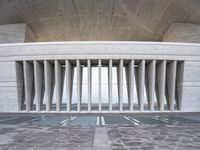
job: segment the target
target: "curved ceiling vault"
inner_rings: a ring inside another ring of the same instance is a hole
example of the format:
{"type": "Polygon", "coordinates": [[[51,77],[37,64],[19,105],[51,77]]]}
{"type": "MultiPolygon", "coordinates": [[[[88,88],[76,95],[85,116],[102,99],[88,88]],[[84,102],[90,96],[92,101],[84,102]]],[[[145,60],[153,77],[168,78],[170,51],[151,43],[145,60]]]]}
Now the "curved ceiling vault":
{"type": "Polygon", "coordinates": [[[139,41],[161,41],[163,35],[172,23],[187,23],[200,24],[200,0],[0,0],[0,24],[26,23],[38,37],[38,41],[60,41],[93,40],[104,40],[139,41]]]}

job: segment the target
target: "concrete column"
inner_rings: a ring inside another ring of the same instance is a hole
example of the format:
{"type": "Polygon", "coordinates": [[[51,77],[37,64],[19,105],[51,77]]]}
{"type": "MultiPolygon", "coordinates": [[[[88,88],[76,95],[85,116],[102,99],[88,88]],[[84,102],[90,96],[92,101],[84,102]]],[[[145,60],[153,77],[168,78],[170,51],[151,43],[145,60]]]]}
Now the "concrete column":
{"type": "Polygon", "coordinates": [[[158,90],[158,98],[160,106],[160,110],[163,111],[164,111],[164,104],[165,92],[166,72],[166,60],[163,61],[162,60],[159,64],[158,62],[157,69],[157,74],[158,90]]]}
{"type": "Polygon", "coordinates": [[[69,75],[71,75],[70,71],[71,69],[70,64],[68,60],[65,60],[65,71],[66,85],[66,92],[67,106],[67,111],[69,112],[71,109],[70,110],[71,106],[71,100],[70,97],[71,99],[70,93],[71,95],[71,90],[70,85],[71,87],[70,81],[71,83],[70,79],[71,81],[71,76],[69,75]]]}
{"type": "Polygon", "coordinates": [[[129,64],[128,65],[128,69],[127,73],[128,77],[127,83],[128,87],[127,90],[128,88],[127,92],[128,91],[129,108],[130,111],[133,111],[133,105],[134,91],[134,60],[131,60],[129,64]]]}
{"type": "Polygon", "coordinates": [[[110,58],[109,62],[108,71],[108,90],[109,104],[109,111],[112,111],[112,61],[110,58]]]}
{"type": "Polygon", "coordinates": [[[81,97],[82,93],[81,95],[82,87],[82,72],[80,60],[76,60],[77,72],[77,111],[80,112],[81,110],[81,97]]]}
{"type": "Polygon", "coordinates": [[[156,60],[153,60],[149,62],[147,66],[147,82],[146,80],[147,84],[147,95],[149,106],[150,111],[154,111],[154,98],[155,82],[156,66],[156,60]]]}
{"type": "Polygon", "coordinates": [[[22,106],[24,103],[24,95],[23,97],[24,93],[24,89],[23,91],[24,87],[24,75],[23,68],[23,64],[22,64],[18,62],[16,62],[16,70],[17,84],[18,98],[18,111],[21,111],[22,110],[22,106]]]}
{"type": "Polygon", "coordinates": [[[26,111],[30,111],[31,109],[31,102],[33,98],[32,98],[33,80],[33,68],[32,64],[27,61],[23,61],[24,74],[24,78],[25,92],[25,99],[26,107],[26,111]]]}
{"type": "Polygon", "coordinates": [[[91,60],[87,60],[88,74],[88,110],[90,113],[91,109],[91,100],[92,96],[91,91],[92,93],[92,87],[91,89],[92,85],[92,75],[91,64],[91,60]]]}
{"type": "Polygon", "coordinates": [[[118,92],[119,106],[119,111],[123,111],[123,60],[121,59],[118,66],[117,70],[118,84],[118,92]]]}
{"type": "Polygon", "coordinates": [[[42,86],[43,82],[44,70],[43,64],[39,63],[41,62],[35,61],[34,62],[34,75],[35,89],[35,93],[36,107],[36,111],[40,111],[41,110],[42,96],[42,86]]]}
{"type": "Polygon", "coordinates": [[[53,87],[52,89],[53,75],[53,66],[49,61],[45,60],[44,63],[44,70],[45,86],[45,91],[44,95],[45,95],[46,106],[46,110],[47,112],[51,110],[50,109],[52,97],[53,93],[52,95],[52,91],[53,87]]]}
{"type": "Polygon", "coordinates": [[[71,111],[71,106],[72,96],[73,80],[73,70],[74,72],[73,68],[70,63],[69,60],[65,60],[65,74],[66,78],[65,76],[66,80],[66,92],[67,106],[67,110],[68,112],[71,111]]]}
{"type": "Polygon", "coordinates": [[[62,70],[61,63],[57,60],[55,60],[55,83],[56,99],[56,110],[59,111],[60,111],[62,96],[62,70]]]}
{"type": "MultiPolygon", "coordinates": [[[[177,72],[176,79],[177,77],[176,82],[176,93],[175,91],[176,104],[178,108],[178,110],[182,110],[183,96],[183,81],[185,80],[184,77],[184,73],[185,75],[187,71],[190,72],[191,68],[189,64],[189,67],[190,69],[187,68],[188,64],[187,66],[187,62],[185,65],[185,62],[177,62],[177,72]]],[[[195,75],[196,74],[196,70],[195,70],[197,67],[195,65],[193,70],[192,68],[193,71],[194,69],[195,71],[195,75]]],[[[198,81],[195,79],[193,79],[193,84],[194,83],[195,83],[194,81],[198,81]]],[[[187,104],[186,105],[187,107],[187,104]]]]}
{"type": "Polygon", "coordinates": [[[101,90],[102,86],[102,85],[101,81],[102,83],[101,79],[102,81],[101,73],[101,66],[102,68],[101,64],[101,60],[98,60],[98,93],[99,107],[99,111],[101,111],[101,107],[102,95],[102,88],[101,90]]]}
{"type": "Polygon", "coordinates": [[[169,109],[169,110],[173,111],[174,109],[175,92],[176,80],[176,71],[177,61],[173,61],[167,64],[167,98],[169,109]]]}
{"type": "Polygon", "coordinates": [[[145,77],[145,60],[141,60],[141,61],[138,65],[138,95],[139,103],[140,111],[143,111],[144,109],[144,91],[145,77]]]}

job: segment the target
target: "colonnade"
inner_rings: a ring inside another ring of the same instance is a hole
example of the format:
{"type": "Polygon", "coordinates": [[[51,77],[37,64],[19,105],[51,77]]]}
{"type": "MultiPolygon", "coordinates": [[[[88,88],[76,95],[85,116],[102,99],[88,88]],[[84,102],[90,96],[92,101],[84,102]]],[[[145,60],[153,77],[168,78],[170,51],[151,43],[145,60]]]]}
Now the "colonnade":
{"type": "Polygon", "coordinates": [[[77,108],[76,112],[82,112],[81,103],[82,105],[82,86],[83,66],[87,68],[87,112],[92,112],[92,76],[93,78],[92,67],[98,67],[98,108],[97,112],[103,112],[102,107],[102,97],[104,93],[102,91],[102,66],[107,67],[108,71],[108,112],[113,112],[113,67],[117,67],[117,75],[118,103],[119,107],[118,112],[122,112],[125,111],[123,105],[123,91],[123,79],[126,78],[128,101],[128,108],[127,112],[140,111],[145,111],[144,107],[145,91],[146,93],[148,107],[147,111],[155,111],[155,102],[158,106],[158,111],[162,111],[166,110],[170,111],[174,111],[174,109],[181,109],[181,95],[177,89],[178,87],[177,82],[179,77],[178,72],[180,72],[182,61],[170,60],[127,60],[123,59],[115,60],[110,59],[106,60],[102,59],[94,60],[49,60],[17,61],[18,69],[18,73],[22,76],[22,86],[21,90],[18,90],[20,96],[19,99],[20,104],[19,106],[19,110],[23,110],[23,105],[26,111],[42,111],[42,102],[46,102],[44,111],[52,111],[52,105],[53,93],[55,93],[56,101],[56,111],[61,111],[62,99],[62,95],[66,93],[66,106],[64,111],[71,112],[73,84],[73,78],[76,78],[77,82],[77,108]],[[137,93],[138,109],[136,111],[134,104],[136,100],[134,96],[135,91],[137,93]],[[33,110],[33,101],[35,101],[36,108],[33,110]],[[76,67],[76,74],[73,73],[76,67]],[[124,77],[123,70],[125,69],[125,75],[124,77]],[[167,106],[165,109],[165,101],[167,106]]]}

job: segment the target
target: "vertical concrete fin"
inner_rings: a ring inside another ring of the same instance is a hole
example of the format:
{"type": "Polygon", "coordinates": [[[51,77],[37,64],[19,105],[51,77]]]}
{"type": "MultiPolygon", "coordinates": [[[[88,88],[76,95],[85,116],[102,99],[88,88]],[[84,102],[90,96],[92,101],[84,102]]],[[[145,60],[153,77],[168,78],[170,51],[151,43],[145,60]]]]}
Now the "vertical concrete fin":
{"type": "Polygon", "coordinates": [[[155,81],[156,65],[156,60],[154,60],[150,61],[147,65],[147,74],[146,72],[147,76],[147,93],[148,103],[150,111],[154,111],[154,95],[155,85],[155,81]]]}
{"type": "Polygon", "coordinates": [[[164,60],[160,62],[157,64],[157,77],[158,87],[157,85],[158,91],[157,89],[158,93],[158,99],[160,106],[159,106],[161,111],[164,111],[164,104],[165,94],[165,90],[166,74],[166,60],[164,60]]]}
{"type": "Polygon", "coordinates": [[[34,76],[35,92],[36,107],[36,111],[40,111],[41,110],[42,96],[42,88],[43,84],[42,86],[43,82],[44,70],[43,64],[42,64],[38,61],[34,61],[34,76]]]}
{"type": "Polygon", "coordinates": [[[74,82],[70,80],[72,79],[73,81],[72,76],[72,70],[69,60],[65,60],[65,74],[66,78],[65,76],[66,80],[66,84],[65,82],[66,86],[66,92],[67,106],[67,110],[68,112],[71,111],[71,100],[72,96],[71,92],[72,86],[71,82],[74,82]]]}
{"type": "Polygon", "coordinates": [[[82,79],[81,74],[81,65],[80,60],[76,60],[77,74],[77,111],[80,112],[81,110],[81,85],[82,87],[81,81],[81,77],[82,79]]]}
{"type": "Polygon", "coordinates": [[[18,103],[18,111],[21,111],[22,109],[22,105],[24,105],[24,76],[23,63],[20,62],[16,62],[16,71],[17,83],[18,103]]]}
{"type": "Polygon", "coordinates": [[[45,60],[44,61],[44,70],[45,86],[45,94],[46,110],[47,112],[50,111],[51,104],[52,94],[52,90],[53,74],[53,66],[49,61],[45,60]]]}
{"type": "Polygon", "coordinates": [[[108,71],[108,90],[109,104],[109,111],[112,111],[112,61],[110,58],[109,62],[108,71]]]}
{"type": "Polygon", "coordinates": [[[145,60],[141,60],[138,65],[138,93],[139,103],[139,107],[140,111],[143,111],[144,109],[144,91],[145,77],[145,60]]]}
{"type": "Polygon", "coordinates": [[[61,106],[62,92],[62,68],[61,63],[57,60],[55,60],[55,83],[56,99],[56,110],[59,111],[60,111],[61,106]]]}
{"type": "Polygon", "coordinates": [[[91,60],[87,60],[88,74],[88,112],[92,111],[91,110],[91,102],[92,92],[91,94],[92,90],[92,75],[91,64],[91,60]]]}
{"type": "Polygon", "coordinates": [[[167,98],[169,109],[169,110],[173,111],[174,109],[175,94],[176,78],[176,73],[177,61],[171,61],[173,62],[169,62],[167,65],[167,98]]]}
{"type": "Polygon", "coordinates": [[[70,105],[69,105],[71,108],[72,100],[72,95],[73,89],[74,75],[74,66],[70,63],[69,62],[70,66],[69,65],[70,69],[69,71],[71,78],[71,80],[70,85],[71,83],[70,90],[70,105]]]}
{"type": "Polygon", "coordinates": [[[127,82],[128,88],[127,87],[128,91],[127,89],[128,93],[129,105],[129,110],[132,111],[133,111],[133,105],[134,91],[134,60],[131,60],[128,65],[128,78],[127,82]]]}
{"type": "Polygon", "coordinates": [[[182,103],[183,89],[182,82],[183,84],[184,72],[184,62],[182,61],[178,62],[177,63],[177,73],[176,77],[177,75],[176,82],[176,95],[175,93],[176,97],[176,103],[178,110],[182,110],[182,103]]]}
{"type": "Polygon", "coordinates": [[[119,62],[117,69],[117,73],[118,85],[118,93],[119,107],[119,111],[123,111],[123,62],[122,58],[119,62]]]}
{"type": "Polygon", "coordinates": [[[99,111],[101,111],[101,104],[102,102],[101,103],[102,99],[102,83],[101,70],[101,66],[102,68],[101,64],[101,60],[99,58],[98,63],[98,99],[99,107],[99,111]]]}
{"type": "Polygon", "coordinates": [[[23,61],[24,73],[24,77],[25,93],[25,99],[26,107],[26,111],[30,111],[31,110],[31,106],[32,102],[31,102],[33,99],[33,65],[29,62],[27,61],[23,61]]]}

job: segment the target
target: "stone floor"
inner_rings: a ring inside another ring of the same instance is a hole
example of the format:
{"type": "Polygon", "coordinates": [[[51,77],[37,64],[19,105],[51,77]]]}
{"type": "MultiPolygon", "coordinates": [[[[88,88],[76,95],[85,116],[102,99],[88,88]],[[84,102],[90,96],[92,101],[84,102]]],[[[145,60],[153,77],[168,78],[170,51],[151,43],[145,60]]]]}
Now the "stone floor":
{"type": "Polygon", "coordinates": [[[23,126],[11,125],[0,125],[0,150],[105,150],[109,149],[118,150],[140,150],[150,149],[171,150],[175,149],[182,150],[200,150],[200,126],[198,125],[187,126],[161,125],[152,125],[130,126],[83,126],[61,127],[28,126],[24,125],[23,126]],[[100,129],[105,129],[105,133],[103,130],[100,129]],[[105,137],[108,136],[108,139],[105,137]]]}
{"type": "Polygon", "coordinates": [[[134,114],[126,115],[115,114],[107,115],[76,115],[76,116],[64,114],[59,114],[55,115],[51,114],[2,114],[0,116],[0,150],[152,150],[200,150],[200,113],[196,114],[154,114],[150,115],[144,114],[139,115],[134,114]]]}
{"type": "Polygon", "coordinates": [[[154,150],[158,149],[167,150],[176,150],[174,149],[183,150],[199,150],[200,148],[200,126],[160,126],[162,125],[157,126],[153,125],[155,126],[148,126],[126,127],[111,127],[107,128],[109,139],[111,143],[112,147],[113,150],[147,150],[151,149],[154,150]]]}
{"type": "Polygon", "coordinates": [[[93,145],[93,141],[95,133],[95,128],[93,127],[69,127],[71,128],[63,127],[65,128],[59,127],[29,127],[25,126],[21,127],[17,126],[0,126],[0,149],[3,150],[54,150],[69,149],[73,150],[80,149],[92,149],[93,145]]]}

